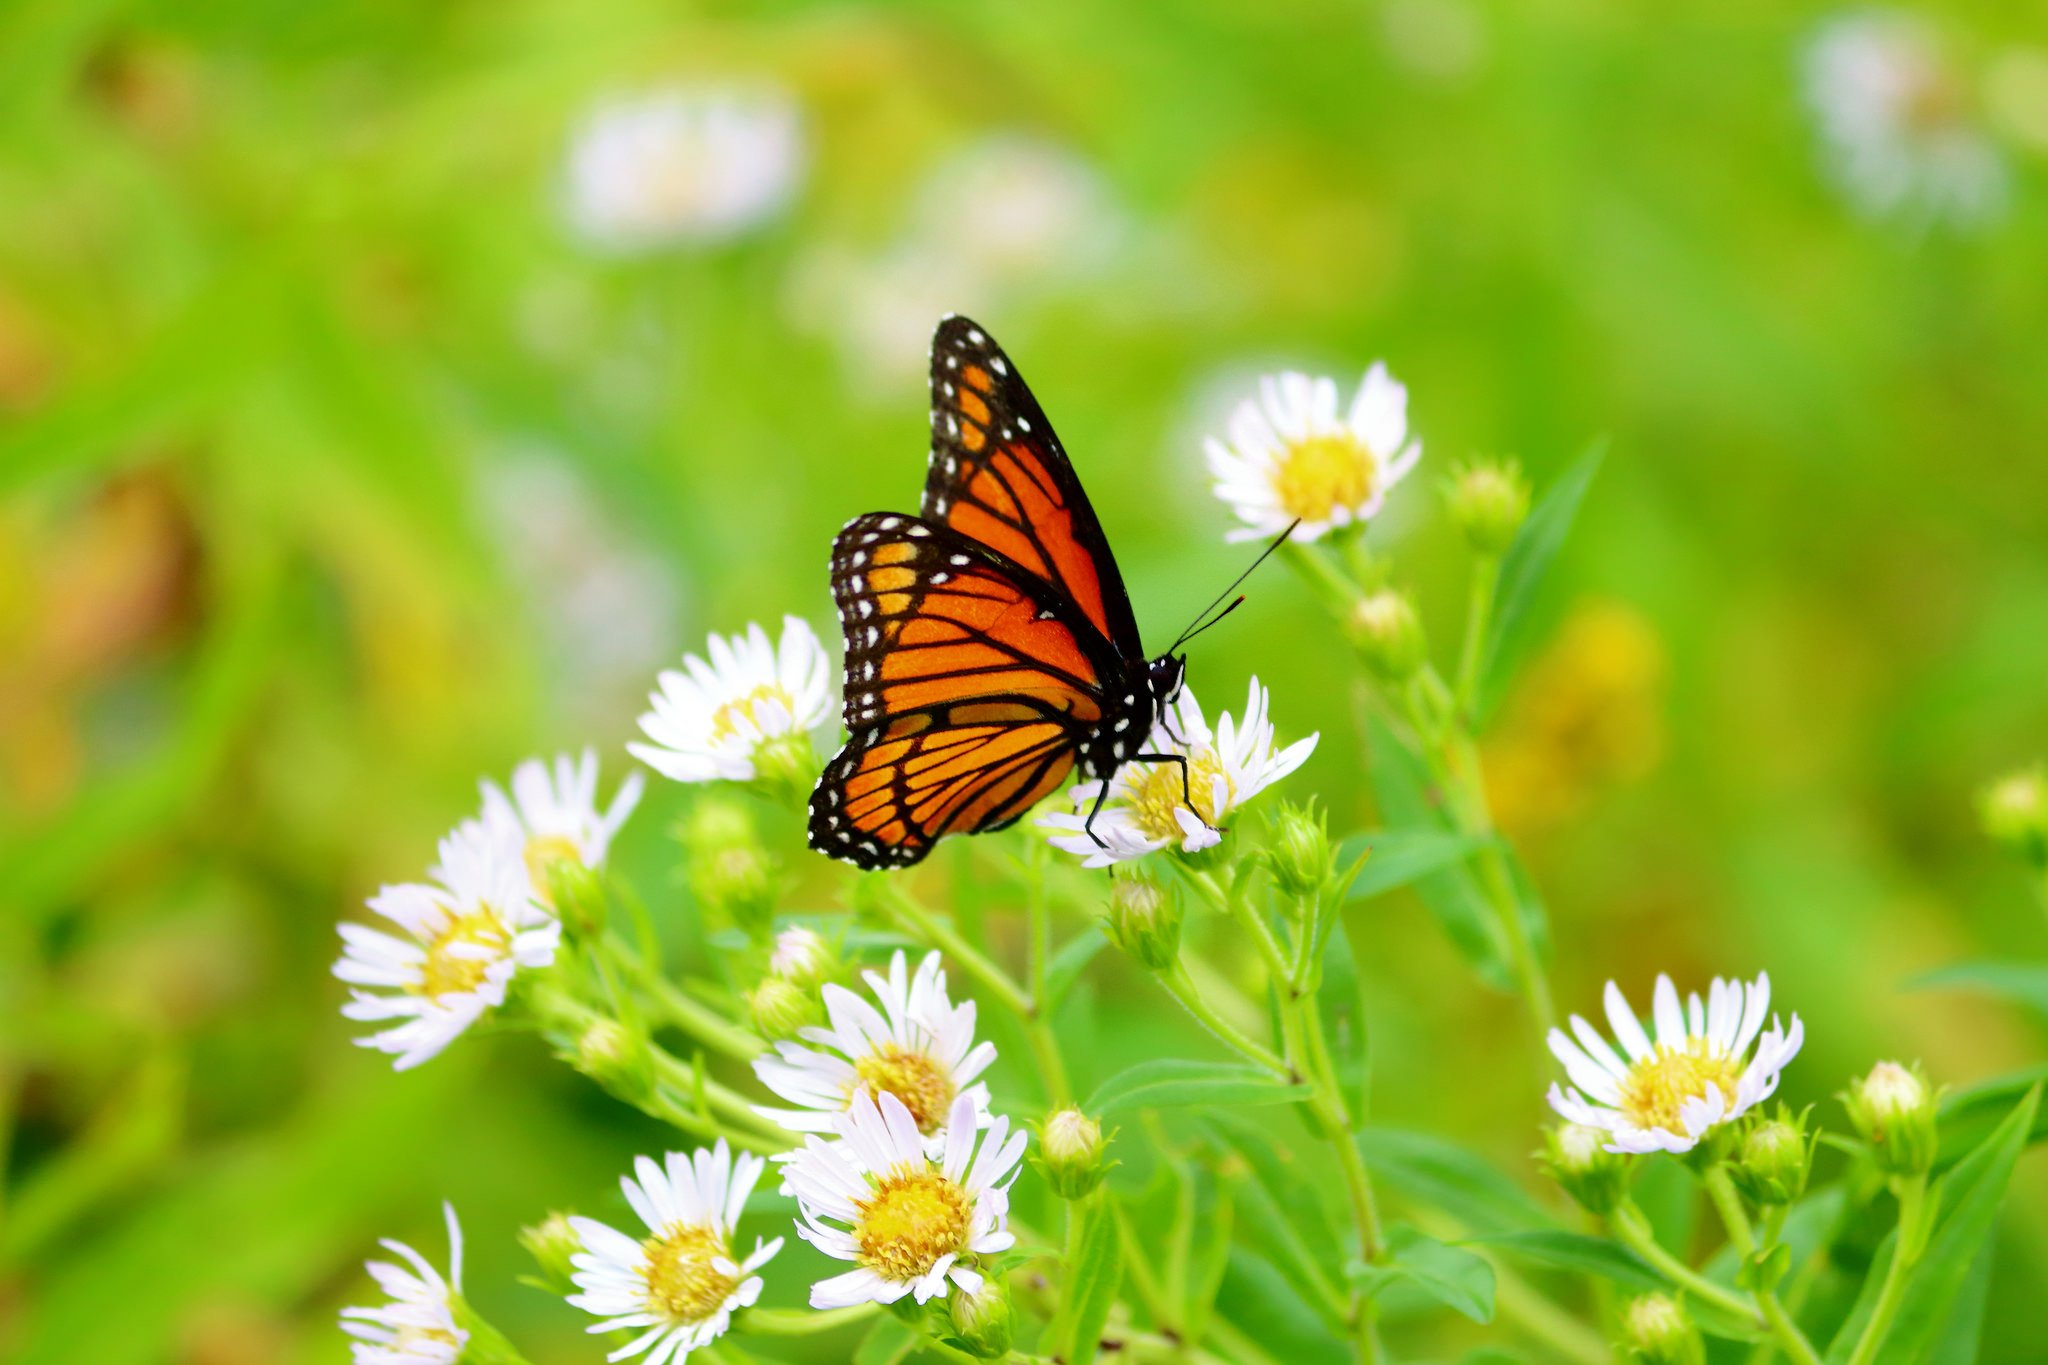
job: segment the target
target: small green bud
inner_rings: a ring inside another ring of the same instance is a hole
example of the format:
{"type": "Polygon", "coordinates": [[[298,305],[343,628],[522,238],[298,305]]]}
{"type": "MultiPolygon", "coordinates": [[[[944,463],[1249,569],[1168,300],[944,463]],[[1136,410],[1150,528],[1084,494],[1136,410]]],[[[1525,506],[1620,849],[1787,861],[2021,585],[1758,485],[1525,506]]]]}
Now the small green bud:
{"type": "Polygon", "coordinates": [[[1704,1365],[1705,1351],[1703,1339],[1680,1300],[1660,1293],[1653,1293],[1636,1298],[1627,1305],[1622,1316],[1623,1346],[1633,1358],[1655,1365],[1704,1365]]]}
{"type": "Polygon", "coordinates": [[[743,808],[718,798],[700,799],[685,823],[681,836],[688,856],[688,880],[693,895],[711,918],[734,924],[756,940],[764,939],[770,931],[777,895],[776,865],[759,842],[752,822],[743,808]]]}
{"type": "Polygon", "coordinates": [[[518,1235],[519,1242],[533,1257],[550,1289],[558,1293],[574,1292],[572,1257],[583,1250],[581,1240],[565,1214],[551,1211],[541,1222],[521,1229],[518,1235]]]}
{"type": "Polygon", "coordinates": [[[1443,486],[1449,515],[1476,551],[1487,556],[1501,555],[1512,542],[1530,510],[1530,488],[1517,462],[1479,460],[1455,466],[1443,486]]]}
{"type": "Polygon", "coordinates": [[[758,742],[753,757],[756,784],[764,795],[777,803],[798,811],[805,809],[811,789],[817,780],[820,766],[816,751],[808,734],[796,731],[758,742]]]}
{"type": "Polygon", "coordinates": [[[820,997],[813,991],[779,977],[771,976],[763,979],[745,998],[750,1019],[757,1031],[770,1040],[794,1038],[803,1028],[822,1025],[824,1020],[820,997]]]}
{"type": "Polygon", "coordinates": [[[1893,1061],[1878,1062],[1866,1076],[1854,1082],[1841,1097],[1857,1132],[1871,1145],[1879,1166],[1893,1174],[1919,1174],[1930,1170],[1938,1150],[1936,1097],[1918,1065],[1910,1069],[1893,1061]]]}
{"type": "Polygon", "coordinates": [[[1404,683],[1416,673],[1426,661],[1427,645],[1421,622],[1410,599],[1397,589],[1383,588],[1364,595],[1353,605],[1347,632],[1369,669],[1382,681],[1392,684],[1404,683]]]}
{"type": "Polygon", "coordinates": [[[546,902],[562,923],[565,934],[573,941],[591,942],[602,934],[609,917],[609,895],[601,874],[570,858],[557,858],[546,863],[535,885],[544,888],[546,902]]]}
{"type": "Polygon", "coordinates": [[[629,1097],[648,1093],[652,1087],[651,1062],[643,1036],[614,1019],[598,1018],[590,1023],[578,1037],[570,1061],[574,1067],[615,1094],[629,1097]]]}
{"type": "Polygon", "coordinates": [[[1063,1198],[1071,1200],[1083,1198],[1094,1190],[1106,1176],[1108,1167],[1103,1160],[1106,1144],[1099,1123],[1078,1109],[1069,1107],[1054,1114],[1045,1123],[1040,1133],[1039,1164],[1054,1192],[1063,1198]]]}
{"type": "Polygon", "coordinates": [[[769,963],[770,974],[790,984],[807,988],[821,985],[835,974],[837,964],[832,948],[821,935],[808,928],[798,926],[785,929],[776,935],[769,963]]]}
{"type": "Polygon", "coordinates": [[[1105,927],[1106,935],[1124,952],[1152,971],[1164,970],[1173,964],[1178,954],[1183,913],[1177,888],[1162,884],[1157,878],[1133,865],[1119,865],[1112,870],[1110,902],[1105,927]]]}
{"type": "Polygon", "coordinates": [[[2006,776],[1982,790],[1978,798],[1979,816],[1986,834],[1996,842],[2021,856],[2035,867],[2048,867],[2048,768],[2038,765],[2006,776]]]}
{"type": "Polygon", "coordinates": [[[1283,894],[1299,901],[1318,897],[1334,876],[1333,856],[1325,822],[1320,812],[1314,809],[1283,805],[1275,816],[1265,859],[1277,886],[1283,894]]]}
{"type": "Polygon", "coordinates": [[[999,1359],[1009,1354],[1014,1342],[1013,1312],[1008,1288],[995,1276],[985,1275],[981,1287],[972,1293],[956,1288],[949,1298],[949,1312],[954,1336],[964,1350],[979,1359],[999,1359]]]}
{"type": "Polygon", "coordinates": [[[1602,1217],[1617,1208],[1625,1195],[1633,1159],[1627,1154],[1607,1151],[1608,1134],[1600,1128],[1576,1123],[1563,1123],[1544,1130],[1544,1150],[1538,1154],[1539,1163],[1582,1208],[1602,1217]]]}
{"type": "Polygon", "coordinates": [[[1814,1139],[1806,1133],[1803,1119],[1781,1104],[1775,1117],[1764,1117],[1759,1111],[1748,1127],[1728,1171],[1739,1189],[1753,1202],[1764,1207],[1794,1203],[1804,1191],[1810,1171],[1814,1139]]]}

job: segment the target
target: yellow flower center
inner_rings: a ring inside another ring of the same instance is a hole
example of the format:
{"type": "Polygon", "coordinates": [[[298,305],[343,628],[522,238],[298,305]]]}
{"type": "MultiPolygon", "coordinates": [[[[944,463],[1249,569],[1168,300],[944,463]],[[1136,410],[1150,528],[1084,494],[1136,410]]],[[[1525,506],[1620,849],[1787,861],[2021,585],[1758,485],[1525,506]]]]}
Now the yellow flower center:
{"type": "Polygon", "coordinates": [[[739,1284],[737,1279],[718,1270],[713,1262],[720,1258],[731,1260],[729,1244],[721,1231],[709,1225],[677,1224],[643,1243],[648,1310],[672,1322],[690,1323],[699,1321],[718,1311],[739,1284]]]}
{"type": "Polygon", "coordinates": [[[793,698],[781,685],[771,683],[758,686],[750,692],[719,706],[712,717],[712,737],[713,742],[737,737],[743,723],[757,730],[761,728],[755,709],[766,703],[779,703],[792,717],[796,709],[793,698]]]}
{"type": "Polygon", "coordinates": [[[438,1327],[426,1327],[411,1325],[401,1325],[397,1328],[392,1346],[402,1354],[408,1349],[423,1346],[458,1346],[462,1344],[459,1338],[446,1329],[438,1327]]]}
{"type": "Polygon", "coordinates": [[[551,834],[537,836],[527,841],[523,851],[523,857],[530,881],[544,899],[549,883],[550,868],[559,861],[581,866],[581,856],[576,844],[565,835],[551,834]]]}
{"type": "Polygon", "coordinates": [[[857,1202],[859,1220],[854,1231],[860,1264],[895,1282],[927,1274],[941,1257],[964,1250],[972,1210],[966,1192],[938,1171],[901,1166],[875,1181],[870,1199],[857,1202]]]}
{"type": "Polygon", "coordinates": [[[1620,1109],[1638,1128],[1656,1128],[1677,1134],[1685,1132],[1679,1110],[1688,1101],[1706,1096],[1710,1087],[1718,1088],[1729,1105],[1735,1101],[1740,1074],[1735,1058],[1703,1039],[1689,1039],[1682,1051],[1660,1043],[1654,1046],[1652,1056],[1636,1061],[1620,1085],[1620,1109]]]}
{"type": "Polygon", "coordinates": [[[860,1082],[872,1092],[892,1094],[901,1101],[922,1133],[929,1136],[942,1125],[958,1092],[949,1074],[927,1055],[888,1044],[856,1060],[855,1069],[860,1082]]]}
{"type": "Polygon", "coordinates": [[[1179,841],[1185,836],[1174,812],[1187,806],[1191,797],[1193,806],[1204,822],[1214,827],[1217,816],[1213,800],[1214,780],[1220,776],[1224,779],[1229,800],[1235,800],[1235,790],[1217,757],[1210,751],[1190,758],[1185,787],[1179,764],[1150,764],[1136,781],[1129,801],[1140,829],[1150,838],[1179,841]]]}
{"type": "Polygon", "coordinates": [[[1273,487],[1286,514],[1311,522],[1326,522],[1339,507],[1356,508],[1365,503],[1373,489],[1378,460],[1364,443],[1348,433],[1313,435],[1288,444],[1273,475],[1273,487]]]}
{"type": "Polygon", "coordinates": [[[426,959],[422,965],[420,981],[411,988],[413,994],[430,997],[473,992],[483,981],[490,962],[509,951],[511,935],[497,913],[485,904],[468,913],[453,917],[428,945],[426,959]],[[490,951],[483,955],[454,952],[457,945],[480,946],[490,951]]]}

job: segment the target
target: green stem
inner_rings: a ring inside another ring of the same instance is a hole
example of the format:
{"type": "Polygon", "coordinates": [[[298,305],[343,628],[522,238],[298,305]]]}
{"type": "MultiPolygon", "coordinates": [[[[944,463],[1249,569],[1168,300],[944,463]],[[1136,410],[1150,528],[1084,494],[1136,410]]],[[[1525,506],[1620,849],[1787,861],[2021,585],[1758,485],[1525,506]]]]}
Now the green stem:
{"type": "Polygon", "coordinates": [[[1499,578],[1499,556],[1483,555],[1474,565],[1455,693],[1457,716],[1468,731],[1474,727],[1473,712],[1499,578]]]}
{"type": "Polygon", "coordinates": [[[1188,973],[1184,963],[1177,958],[1170,966],[1157,974],[1160,984],[1204,1027],[1221,1042],[1255,1064],[1265,1068],[1284,1079],[1290,1078],[1289,1067],[1279,1055],[1247,1036],[1228,1021],[1202,993],[1188,973]]]}
{"type": "Polygon", "coordinates": [[[1751,1224],[1725,1164],[1717,1162],[1707,1170],[1703,1179],[1710,1197],[1740,1258],[1746,1262],[1754,1255],[1756,1240],[1751,1224]]]}
{"type": "Polygon", "coordinates": [[[1047,844],[1034,838],[1026,853],[1027,907],[1030,930],[1030,989],[1033,1008],[1026,1018],[1029,1036],[1045,1087],[1049,1109],[1058,1109],[1071,1102],[1073,1090],[1050,1016],[1048,978],[1051,953],[1050,934],[1050,912],[1043,881],[1044,860],[1047,844]]]}
{"type": "MultiPolygon", "coordinates": [[[[1710,1196],[1744,1265],[1755,1265],[1760,1249],[1749,1219],[1725,1163],[1717,1163],[1708,1170],[1704,1178],[1710,1196]]],[[[1751,1292],[1759,1313],[1780,1346],[1798,1365],[1820,1365],[1820,1356],[1778,1300],[1774,1287],[1758,1287],[1751,1292]]],[[[1767,1215],[1761,1249],[1766,1254],[1776,1244],[1782,1228],[1784,1211],[1780,1206],[1767,1215]]]]}
{"type": "Polygon", "coordinates": [[[655,1044],[649,1044],[657,1081],[672,1093],[677,1102],[701,1093],[707,1108],[741,1130],[732,1134],[735,1141],[741,1140],[742,1134],[771,1145],[753,1148],[776,1153],[796,1145],[796,1138],[757,1113],[743,1096],[700,1072],[687,1062],[655,1044]]]}
{"type": "Polygon", "coordinates": [[[477,1314],[465,1299],[456,1299],[455,1315],[459,1324],[468,1334],[468,1339],[460,1359],[479,1365],[530,1365],[503,1333],[477,1314]]]}
{"type": "Polygon", "coordinates": [[[736,1060],[749,1061],[766,1050],[766,1044],[756,1035],[731,1023],[711,1008],[693,999],[679,986],[657,971],[636,965],[631,971],[649,993],[653,1007],[667,1021],[706,1047],[736,1060]]]}
{"type": "Polygon", "coordinates": [[[830,1310],[749,1308],[735,1318],[733,1331],[746,1335],[793,1337],[815,1335],[869,1319],[879,1313],[879,1304],[865,1303],[830,1310]]]}
{"type": "Polygon", "coordinates": [[[1183,869],[1187,880],[1212,907],[1239,924],[1251,938],[1276,982],[1290,979],[1291,966],[1277,938],[1259,913],[1233,891],[1218,885],[1212,873],[1204,870],[1183,869]]]}
{"type": "Polygon", "coordinates": [[[1004,969],[973,948],[957,931],[924,908],[898,887],[889,884],[881,893],[879,903],[917,936],[955,962],[987,992],[997,997],[1004,1006],[1028,1021],[1036,1016],[1034,1002],[1004,969]]]}
{"type": "Polygon", "coordinates": [[[1897,1312],[1912,1271],[1924,1249],[1932,1208],[1928,1199],[1927,1176],[1923,1173],[1894,1178],[1893,1191],[1900,1209],[1892,1259],[1871,1316],[1859,1338],[1849,1360],[1849,1365],[1868,1365],[1876,1359],[1897,1312]]]}
{"type": "Polygon", "coordinates": [[[1764,1325],[1756,1308],[1735,1292],[1701,1275],[1662,1247],[1656,1240],[1645,1215],[1631,1200],[1617,1208],[1612,1216],[1612,1227],[1618,1239],[1679,1288],[1737,1318],[1760,1327],[1764,1325]]]}

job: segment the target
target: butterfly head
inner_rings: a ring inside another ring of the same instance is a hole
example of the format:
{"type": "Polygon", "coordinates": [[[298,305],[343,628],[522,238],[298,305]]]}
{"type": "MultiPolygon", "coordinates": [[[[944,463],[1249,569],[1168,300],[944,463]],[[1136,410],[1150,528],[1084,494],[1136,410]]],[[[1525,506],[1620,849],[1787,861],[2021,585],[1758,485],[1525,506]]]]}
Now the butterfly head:
{"type": "Polygon", "coordinates": [[[1158,710],[1162,712],[1178,700],[1184,686],[1187,655],[1168,653],[1150,661],[1148,668],[1148,685],[1158,710]]]}

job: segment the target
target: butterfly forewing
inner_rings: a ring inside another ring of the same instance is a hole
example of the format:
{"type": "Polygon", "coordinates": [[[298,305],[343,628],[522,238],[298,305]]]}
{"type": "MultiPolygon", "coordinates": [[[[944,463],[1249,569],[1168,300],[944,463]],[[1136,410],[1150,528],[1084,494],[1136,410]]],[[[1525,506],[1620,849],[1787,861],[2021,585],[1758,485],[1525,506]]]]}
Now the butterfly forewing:
{"type": "Polygon", "coordinates": [[[923,506],[924,517],[977,542],[1055,589],[1130,666],[1142,661],[1142,646],[1119,570],[1091,506],[1054,431],[1014,365],[990,336],[969,319],[956,316],[942,320],[933,342],[931,383],[933,447],[923,506]]]}

